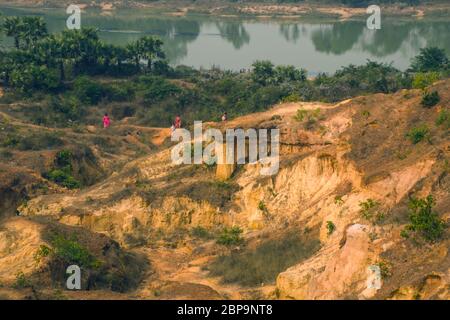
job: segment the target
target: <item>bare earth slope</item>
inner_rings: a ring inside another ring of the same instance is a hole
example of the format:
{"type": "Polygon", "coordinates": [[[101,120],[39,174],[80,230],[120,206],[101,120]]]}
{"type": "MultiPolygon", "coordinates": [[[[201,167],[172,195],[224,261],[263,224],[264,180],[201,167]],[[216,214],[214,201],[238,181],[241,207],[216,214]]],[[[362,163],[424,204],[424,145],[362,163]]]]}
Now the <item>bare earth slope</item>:
{"type": "MultiPolygon", "coordinates": [[[[142,261],[137,284],[117,294],[112,287],[80,292],[64,292],[70,298],[217,299],[223,298],[250,299],[260,298],[303,299],[448,299],[450,262],[448,251],[450,242],[447,229],[442,239],[435,243],[405,239],[399,235],[408,222],[408,201],[411,196],[422,198],[432,193],[436,201],[435,211],[448,223],[450,213],[449,128],[436,124],[437,114],[450,106],[449,80],[432,85],[442,98],[434,108],[423,108],[420,103],[422,93],[418,90],[404,90],[392,95],[380,94],[360,97],[334,105],[318,103],[292,103],[279,105],[268,111],[235,119],[225,124],[209,123],[217,128],[279,128],[281,132],[280,171],[270,178],[259,175],[258,165],[240,165],[226,182],[216,181],[216,168],[203,165],[174,165],[170,160],[170,147],[164,148],[165,131],[154,137],[162,147],[153,153],[128,162],[103,180],[77,192],[60,190],[36,195],[17,208],[20,217],[3,219],[0,236],[15,244],[0,249],[0,281],[7,284],[13,281],[12,264],[31,277],[37,270],[30,256],[46,239],[42,230],[48,224],[80,230],[90,235],[85,239],[92,239],[101,235],[114,243],[118,251],[147,261],[147,267],[142,261]],[[256,284],[228,281],[208,271],[216,257],[236,254],[238,260],[265,243],[279,239],[292,232],[309,241],[320,241],[320,248],[316,248],[277,272],[272,280],[256,284]],[[225,226],[240,226],[246,243],[229,246],[219,245],[216,240],[225,226]],[[411,128],[427,125],[429,137],[414,145],[407,136],[411,128]],[[383,213],[376,219],[369,219],[361,213],[361,203],[370,199],[377,203],[376,214],[383,213]],[[369,266],[382,266],[382,285],[379,289],[368,286],[371,275],[369,266]],[[304,120],[294,118],[300,108],[304,120]],[[335,226],[331,233],[329,221],[335,226]]],[[[40,295],[61,284],[50,284],[39,277],[33,288],[40,295]]],[[[8,287],[5,297],[18,298],[17,290],[8,287]]]]}

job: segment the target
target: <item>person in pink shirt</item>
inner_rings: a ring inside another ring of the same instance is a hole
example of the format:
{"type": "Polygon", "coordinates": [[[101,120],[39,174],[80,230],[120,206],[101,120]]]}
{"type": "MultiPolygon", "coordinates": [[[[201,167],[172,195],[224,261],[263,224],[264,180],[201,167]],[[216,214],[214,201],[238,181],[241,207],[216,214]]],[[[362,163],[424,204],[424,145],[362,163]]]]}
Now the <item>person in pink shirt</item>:
{"type": "Polygon", "coordinates": [[[181,128],[181,118],[178,114],[175,119],[175,127],[176,129],[181,128]]]}
{"type": "Polygon", "coordinates": [[[109,117],[107,113],[106,112],[103,118],[103,124],[104,128],[108,128],[109,127],[111,122],[109,117]]]}

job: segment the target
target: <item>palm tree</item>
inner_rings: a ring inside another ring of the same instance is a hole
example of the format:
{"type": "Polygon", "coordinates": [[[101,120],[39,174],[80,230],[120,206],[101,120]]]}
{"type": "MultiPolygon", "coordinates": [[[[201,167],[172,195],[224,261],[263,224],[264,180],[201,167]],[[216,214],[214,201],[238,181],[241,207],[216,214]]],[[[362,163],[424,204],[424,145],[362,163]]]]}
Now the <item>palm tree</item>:
{"type": "Polygon", "coordinates": [[[6,17],[3,24],[3,29],[7,37],[13,37],[16,49],[19,49],[20,41],[20,37],[22,30],[22,20],[18,17],[6,17]]]}
{"type": "Polygon", "coordinates": [[[162,48],[163,41],[156,37],[148,36],[138,39],[137,44],[142,59],[147,60],[147,67],[150,72],[152,68],[152,64],[156,61],[165,59],[165,55],[162,48]]]}
{"type": "Polygon", "coordinates": [[[40,39],[45,38],[48,34],[46,24],[42,17],[23,17],[22,22],[21,31],[19,37],[25,41],[26,47],[28,50],[32,44],[33,45],[40,39]]]}

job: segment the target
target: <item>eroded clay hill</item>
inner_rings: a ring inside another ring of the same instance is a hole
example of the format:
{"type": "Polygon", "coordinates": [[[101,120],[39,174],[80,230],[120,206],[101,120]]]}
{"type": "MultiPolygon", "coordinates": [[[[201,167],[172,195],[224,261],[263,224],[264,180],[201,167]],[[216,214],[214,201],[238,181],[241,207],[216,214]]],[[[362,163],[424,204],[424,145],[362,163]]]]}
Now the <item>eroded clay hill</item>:
{"type": "MultiPolygon", "coordinates": [[[[450,108],[449,81],[435,83],[432,89],[439,92],[441,101],[431,109],[421,106],[422,91],[418,90],[404,90],[392,95],[379,94],[357,98],[334,105],[315,103],[299,103],[281,104],[266,112],[246,116],[221,124],[209,124],[218,128],[279,128],[281,148],[280,167],[278,174],[268,177],[259,175],[259,165],[238,165],[226,181],[217,180],[216,174],[224,168],[204,165],[174,165],[170,158],[170,146],[130,161],[103,180],[79,191],[51,191],[33,197],[17,208],[19,217],[5,219],[0,235],[11,243],[0,249],[0,278],[7,286],[13,282],[12,271],[20,269],[25,276],[37,274],[34,290],[45,293],[59,285],[45,280],[30,256],[42,244],[48,242],[42,229],[49,227],[82,230],[87,247],[98,237],[115,248],[113,257],[93,249],[104,262],[106,272],[115,272],[115,258],[125,255],[130,259],[138,259],[140,263],[125,263],[121,274],[132,275],[131,279],[119,281],[120,290],[97,279],[98,286],[89,291],[64,292],[69,298],[138,298],[153,299],[202,298],[361,299],[447,299],[450,280],[449,238],[447,228],[439,241],[431,242],[402,237],[401,233],[409,222],[407,205],[412,197],[424,198],[431,194],[435,200],[434,210],[448,223],[450,212],[450,145],[448,124],[436,120],[450,108]],[[267,263],[254,267],[257,274],[266,265],[275,265],[272,276],[259,283],[243,280],[213,266],[217,258],[224,259],[223,266],[232,256],[237,266],[245,259],[251,267],[260,247],[270,242],[277,249],[264,253],[282,264],[267,263]],[[216,239],[232,226],[243,229],[243,241],[226,245],[216,239]],[[369,266],[379,266],[382,272],[382,288],[372,288],[368,285],[371,275],[369,266]],[[290,252],[305,251],[295,260],[283,265],[283,249],[290,252]],[[302,239],[303,247],[296,249],[285,245],[293,235],[302,239]],[[426,128],[425,138],[414,142],[412,128],[426,128]],[[140,266],[130,272],[131,265],[140,266]]],[[[19,294],[11,288],[8,297],[17,298],[19,294]]]]}

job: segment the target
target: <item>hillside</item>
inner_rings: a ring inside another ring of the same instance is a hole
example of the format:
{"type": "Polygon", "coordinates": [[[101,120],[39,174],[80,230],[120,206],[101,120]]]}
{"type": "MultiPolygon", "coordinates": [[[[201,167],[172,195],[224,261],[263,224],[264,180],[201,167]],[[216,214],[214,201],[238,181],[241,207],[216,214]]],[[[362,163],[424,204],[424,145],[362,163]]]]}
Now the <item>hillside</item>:
{"type": "MultiPolygon", "coordinates": [[[[70,146],[70,156],[63,158],[56,139],[45,135],[45,141],[56,141],[53,150],[17,150],[8,155],[3,152],[0,173],[1,206],[0,249],[0,296],[5,298],[134,299],[352,299],[449,299],[450,268],[448,227],[439,238],[428,241],[418,230],[405,234],[405,227],[411,223],[408,208],[412,199],[433,196],[435,204],[431,207],[447,224],[450,216],[450,158],[449,131],[450,79],[434,83],[430,89],[439,92],[440,102],[429,109],[421,106],[422,90],[401,90],[393,94],[376,94],[358,97],[335,104],[312,102],[281,103],[266,111],[236,118],[226,123],[208,123],[221,130],[228,128],[279,128],[281,133],[280,171],[273,177],[260,177],[257,165],[239,165],[226,180],[220,179],[222,167],[202,165],[174,165],[170,159],[171,144],[168,130],[128,124],[133,121],[128,117],[116,122],[108,133],[89,125],[85,130],[46,129],[70,146]],[[66,246],[74,247],[86,257],[78,261],[87,269],[85,291],[74,292],[63,290],[64,282],[62,277],[66,246]],[[45,174],[62,159],[69,161],[75,176],[85,187],[79,190],[69,190],[45,178],[45,174]],[[379,290],[367,287],[370,265],[380,266],[383,284],[379,290]]],[[[22,115],[23,107],[5,104],[0,109],[1,130],[15,130],[20,135],[39,136],[44,129],[28,122],[22,115]]]]}

